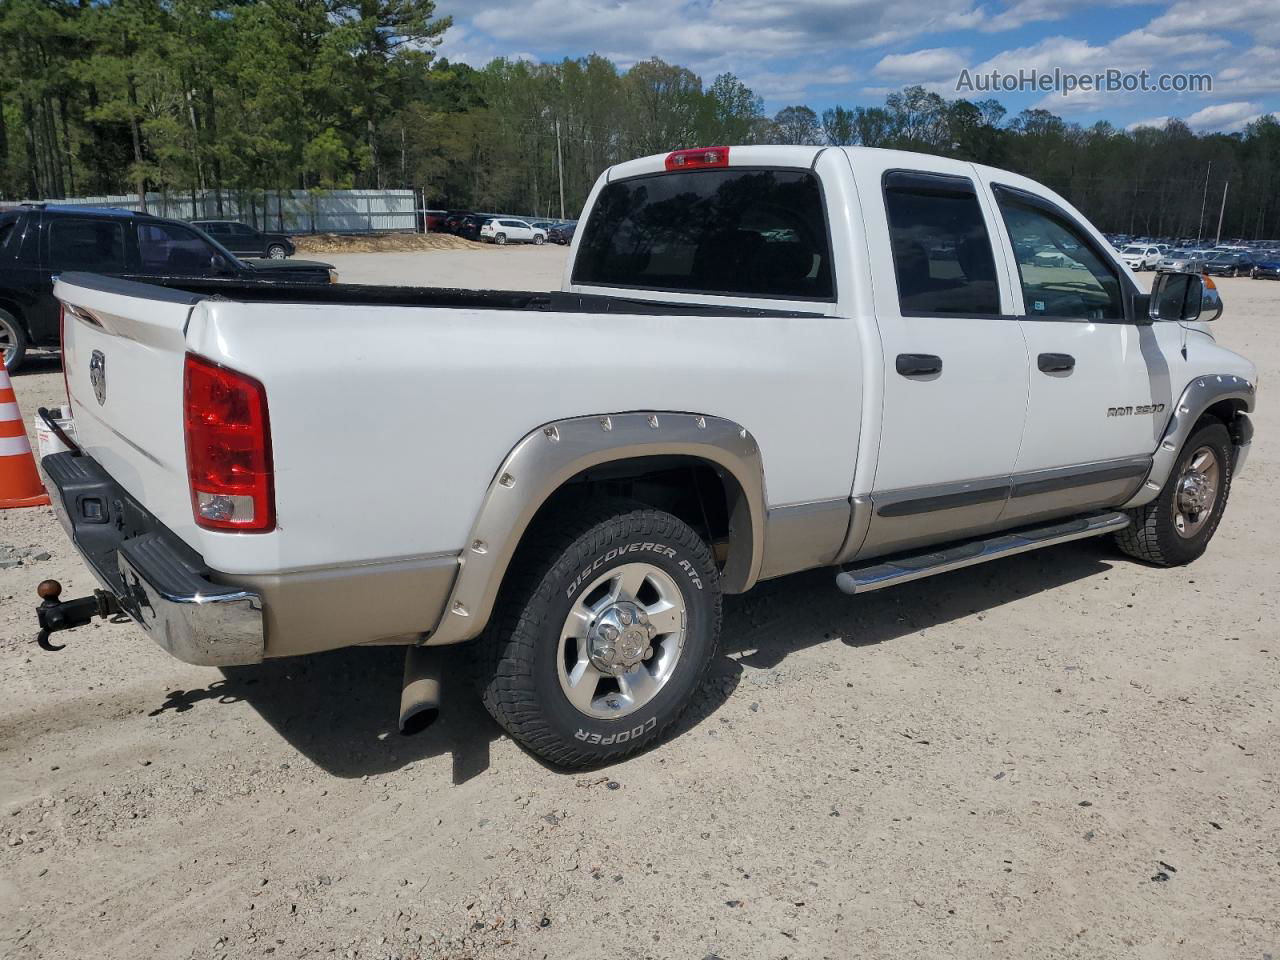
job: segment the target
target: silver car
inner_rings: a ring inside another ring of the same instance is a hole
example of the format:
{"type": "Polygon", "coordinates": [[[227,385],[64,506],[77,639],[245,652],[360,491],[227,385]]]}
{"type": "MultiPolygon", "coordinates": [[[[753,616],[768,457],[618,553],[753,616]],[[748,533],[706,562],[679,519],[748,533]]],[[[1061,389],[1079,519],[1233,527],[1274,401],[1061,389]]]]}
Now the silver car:
{"type": "Polygon", "coordinates": [[[1158,272],[1199,272],[1204,261],[1211,255],[1211,251],[1199,249],[1182,249],[1169,252],[1158,262],[1157,267],[1158,272]]]}

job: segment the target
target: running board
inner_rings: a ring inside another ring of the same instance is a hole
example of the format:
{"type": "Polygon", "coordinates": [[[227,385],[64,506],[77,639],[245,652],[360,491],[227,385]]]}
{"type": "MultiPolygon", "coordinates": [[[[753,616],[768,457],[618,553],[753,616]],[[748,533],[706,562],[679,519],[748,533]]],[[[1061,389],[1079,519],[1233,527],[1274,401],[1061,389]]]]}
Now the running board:
{"type": "Polygon", "coordinates": [[[1117,532],[1130,524],[1129,516],[1121,512],[1108,512],[1073,519],[1047,526],[1025,529],[988,538],[975,540],[937,551],[846,569],[836,576],[837,587],[849,594],[860,594],[1009,556],[1072,541],[1117,532]]]}

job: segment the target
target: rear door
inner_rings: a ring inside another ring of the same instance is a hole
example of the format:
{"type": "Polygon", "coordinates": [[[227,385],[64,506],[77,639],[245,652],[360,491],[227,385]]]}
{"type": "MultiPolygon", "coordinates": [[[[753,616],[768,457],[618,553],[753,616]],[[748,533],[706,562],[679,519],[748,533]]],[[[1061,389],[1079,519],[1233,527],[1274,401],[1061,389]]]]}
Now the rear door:
{"type": "Polygon", "coordinates": [[[996,524],[1007,497],[1023,424],[1027,395],[1028,357],[1019,323],[1010,317],[1013,305],[1005,264],[993,250],[994,215],[979,193],[972,165],[943,159],[878,153],[850,155],[865,217],[876,317],[881,337],[885,380],[880,444],[872,495],[874,510],[862,555],[872,555],[982,532],[996,524]]]}
{"type": "Polygon", "coordinates": [[[1011,240],[1005,252],[1018,283],[1014,299],[1030,357],[1030,381],[1025,432],[1015,465],[1012,495],[1004,516],[1007,520],[1033,520],[1123,503],[1141,485],[1172,405],[1170,361],[1180,364],[1181,329],[1177,323],[1148,323],[1132,314],[1136,285],[1107,252],[1103,240],[1074,210],[1021,178],[991,171],[993,200],[1001,214],[1000,233],[1011,240]],[[1033,246],[1053,246],[1062,255],[1051,265],[1030,255],[1033,246]]]}

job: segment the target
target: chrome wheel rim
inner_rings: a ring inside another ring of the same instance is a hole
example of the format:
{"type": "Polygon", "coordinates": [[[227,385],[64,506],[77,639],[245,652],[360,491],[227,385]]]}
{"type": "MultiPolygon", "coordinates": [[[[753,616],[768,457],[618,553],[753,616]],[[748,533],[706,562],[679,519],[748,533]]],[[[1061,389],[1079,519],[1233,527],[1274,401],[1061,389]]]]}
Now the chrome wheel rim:
{"type": "Polygon", "coordinates": [[[0,350],[3,354],[4,363],[7,368],[11,364],[19,342],[19,333],[7,316],[0,315],[0,350]]]}
{"type": "Polygon", "coordinates": [[[269,258],[274,259],[285,259],[286,254],[284,248],[279,246],[272,246],[268,252],[269,258]]]}
{"type": "Polygon", "coordinates": [[[1182,538],[1191,538],[1200,532],[1212,514],[1217,500],[1220,486],[1221,469],[1216,452],[1208,446],[1201,446],[1193,453],[1178,480],[1175,492],[1174,528],[1182,538]]]}
{"type": "Polygon", "coordinates": [[[628,716],[652,701],[671,679],[682,653],[687,629],[687,612],[684,598],[675,580],[662,569],[647,563],[628,563],[613,569],[595,579],[580,592],[562,625],[557,652],[557,668],[562,691],[574,709],[596,719],[615,719],[628,716]]]}

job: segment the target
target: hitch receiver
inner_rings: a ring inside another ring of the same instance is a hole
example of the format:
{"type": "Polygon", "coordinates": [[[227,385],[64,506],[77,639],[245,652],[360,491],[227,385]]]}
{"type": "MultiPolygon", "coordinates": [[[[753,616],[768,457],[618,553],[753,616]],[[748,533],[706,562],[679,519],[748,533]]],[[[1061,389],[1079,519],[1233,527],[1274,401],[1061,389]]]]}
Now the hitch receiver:
{"type": "Polygon", "coordinates": [[[76,628],[87,624],[95,617],[108,618],[122,612],[115,595],[105,590],[97,589],[91,595],[63,602],[59,600],[63,587],[57,580],[45,580],[38,585],[37,592],[42,601],[37,610],[38,620],[41,628],[35,640],[41,649],[51,652],[61,650],[66,644],[56,645],[49,642],[49,635],[54,632],[76,628]]]}

